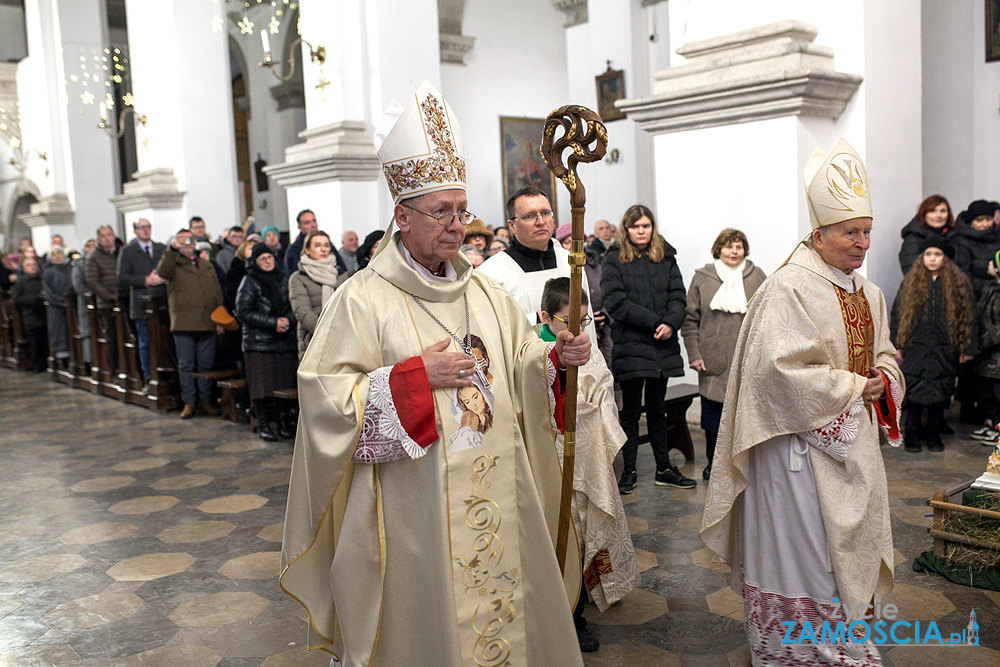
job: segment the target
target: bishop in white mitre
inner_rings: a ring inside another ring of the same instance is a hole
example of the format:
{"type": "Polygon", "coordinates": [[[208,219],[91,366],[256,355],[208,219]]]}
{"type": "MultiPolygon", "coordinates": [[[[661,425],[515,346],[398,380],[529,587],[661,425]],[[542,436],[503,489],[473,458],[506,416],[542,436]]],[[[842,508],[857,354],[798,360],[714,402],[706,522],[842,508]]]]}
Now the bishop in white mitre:
{"type": "Polygon", "coordinates": [[[701,531],[704,544],[730,564],[734,589],[743,595],[746,632],[754,665],[848,665],[857,667],[881,664],[877,647],[870,641],[818,642],[824,620],[831,629],[871,615],[870,604],[892,588],[893,552],[885,471],[880,450],[880,430],[892,446],[900,445],[898,418],[904,386],[890,339],[886,304],[881,290],[858,273],[868,249],[872,215],[865,164],[846,141],[840,140],[829,155],[818,148],[805,167],[805,181],[812,231],[781,267],[763,283],[749,304],[733,360],[701,531]],[[816,642],[795,643],[782,640],[801,637],[806,624],[816,633],[816,642]]]}
{"type": "Polygon", "coordinates": [[[354,275],[327,303],[298,371],[301,412],[293,460],[282,550],[280,586],[303,605],[309,617],[309,647],[330,651],[335,665],[357,666],[582,666],[570,610],[580,594],[580,555],[571,538],[563,577],[553,553],[561,482],[556,440],[562,417],[564,367],[584,364],[590,357],[589,337],[565,335],[552,344],[538,339],[517,304],[493,281],[476,273],[459,250],[468,220],[461,131],[450,107],[426,81],[402,108],[395,106],[396,119],[378,151],[394,202],[394,223],[368,268],[354,275]]]}

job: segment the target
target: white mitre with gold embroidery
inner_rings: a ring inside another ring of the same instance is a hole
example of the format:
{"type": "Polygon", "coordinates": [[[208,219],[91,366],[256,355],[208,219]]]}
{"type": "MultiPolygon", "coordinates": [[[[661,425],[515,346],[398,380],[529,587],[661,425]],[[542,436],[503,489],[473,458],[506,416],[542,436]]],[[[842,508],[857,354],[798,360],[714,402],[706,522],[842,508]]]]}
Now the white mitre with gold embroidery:
{"type": "Polygon", "coordinates": [[[873,217],[866,170],[863,162],[851,145],[841,137],[829,155],[819,146],[808,161],[804,171],[804,179],[811,224],[813,229],[861,217],[873,217]]]}
{"type": "Polygon", "coordinates": [[[466,170],[462,133],[454,113],[442,95],[425,79],[416,92],[402,108],[396,121],[378,148],[378,154],[390,192],[396,204],[403,199],[445,189],[466,189],[466,170]]]}

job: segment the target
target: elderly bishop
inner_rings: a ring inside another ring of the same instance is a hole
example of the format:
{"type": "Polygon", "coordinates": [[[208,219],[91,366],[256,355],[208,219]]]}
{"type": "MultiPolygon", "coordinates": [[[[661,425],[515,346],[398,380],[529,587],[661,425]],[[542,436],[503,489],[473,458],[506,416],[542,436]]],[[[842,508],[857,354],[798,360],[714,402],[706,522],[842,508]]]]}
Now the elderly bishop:
{"type": "Polygon", "coordinates": [[[394,221],[372,262],[343,286],[326,305],[298,371],[301,410],[285,521],[280,584],[309,612],[310,646],[332,652],[334,664],[352,667],[474,665],[582,666],[570,610],[580,594],[580,556],[572,539],[563,577],[554,553],[561,469],[555,442],[563,416],[563,368],[590,360],[590,338],[566,333],[548,344],[535,336],[516,302],[492,280],[478,274],[458,250],[473,214],[467,210],[462,135],[451,108],[426,81],[403,107],[395,106],[397,118],[378,151],[394,202],[394,221]]]}
{"type": "Polygon", "coordinates": [[[892,588],[893,554],[885,470],[880,450],[880,429],[893,447],[900,444],[898,417],[904,384],[890,339],[886,305],[881,291],[858,273],[869,245],[872,216],[865,165],[848,143],[841,140],[829,155],[818,148],[806,165],[805,180],[812,230],[783,266],[764,282],[751,300],[739,337],[731,370],[701,531],[703,542],[731,565],[733,588],[743,596],[747,637],[754,665],[849,665],[857,667],[880,664],[879,652],[871,641],[819,641],[824,621],[834,633],[838,625],[872,616],[870,604],[892,588]],[[796,643],[807,625],[817,634],[813,640],[796,643]]]}

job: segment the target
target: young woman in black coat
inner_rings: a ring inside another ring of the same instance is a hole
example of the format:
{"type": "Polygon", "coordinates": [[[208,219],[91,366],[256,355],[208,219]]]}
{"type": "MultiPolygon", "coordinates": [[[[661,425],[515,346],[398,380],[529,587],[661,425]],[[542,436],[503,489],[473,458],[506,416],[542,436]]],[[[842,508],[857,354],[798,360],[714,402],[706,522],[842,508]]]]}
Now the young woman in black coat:
{"type": "Polygon", "coordinates": [[[904,275],[908,273],[921,252],[919,248],[924,239],[942,237],[949,238],[953,236],[955,231],[955,221],[948,202],[942,195],[931,195],[920,204],[916,215],[901,231],[902,243],[899,255],[900,268],[904,275]]]}
{"type": "Polygon", "coordinates": [[[12,299],[19,310],[29,344],[31,365],[34,372],[43,372],[47,369],[48,343],[45,306],[43,295],[44,288],[37,258],[30,257],[22,260],[18,278],[12,290],[12,299]]]}
{"type": "Polygon", "coordinates": [[[292,311],[288,290],[288,284],[281,269],[277,268],[275,255],[265,243],[255,244],[247,267],[247,274],[240,285],[236,299],[236,315],[243,327],[243,348],[248,390],[258,419],[258,435],[263,440],[273,441],[279,436],[286,439],[293,439],[295,434],[291,400],[273,398],[273,391],[296,388],[297,344],[296,319],[292,311]],[[277,435],[271,428],[270,423],[277,420],[277,435]]]}
{"type": "Polygon", "coordinates": [[[625,212],[617,233],[616,245],[609,250],[604,259],[601,283],[604,307],[614,322],[612,334],[612,371],[622,390],[623,407],[619,418],[628,439],[623,448],[624,470],[619,485],[620,494],[630,494],[637,484],[636,464],[641,410],[644,394],[649,436],[656,463],[655,484],[693,489],[695,481],[684,477],[669,461],[664,401],[668,378],[684,375],[678,334],[685,317],[686,291],[675,258],[676,250],[659,235],[653,213],[644,205],[634,205],[625,212]]]}

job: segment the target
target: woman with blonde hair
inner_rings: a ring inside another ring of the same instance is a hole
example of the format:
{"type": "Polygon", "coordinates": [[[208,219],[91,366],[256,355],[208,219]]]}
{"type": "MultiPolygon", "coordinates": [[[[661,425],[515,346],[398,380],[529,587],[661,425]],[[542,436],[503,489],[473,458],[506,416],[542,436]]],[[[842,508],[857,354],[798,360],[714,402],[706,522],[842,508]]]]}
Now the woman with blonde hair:
{"type": "Polygon", "coordinates": [[[604,257],[601,284],[604,308],[615,323],[612,335],[612,371],[622,390],[621,425],[628,438],[622,450],[625,464],[619,486],[620,494],[632,493],[637,484],[636,465],[641,408],[645,404],[648,432],[656,463],[655,485],[690,489],[696,486],[695,481],[685,477],[669,461],[664,401],[668,378],[684,375],[678,333],[685,317],[686,296],[683,280],[675,258],[676,250],[660,236],[653,213],[648,207],[637,203],[626,211],[618,230],[615,244],[604,257]]]}

